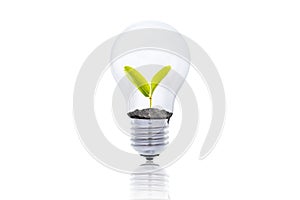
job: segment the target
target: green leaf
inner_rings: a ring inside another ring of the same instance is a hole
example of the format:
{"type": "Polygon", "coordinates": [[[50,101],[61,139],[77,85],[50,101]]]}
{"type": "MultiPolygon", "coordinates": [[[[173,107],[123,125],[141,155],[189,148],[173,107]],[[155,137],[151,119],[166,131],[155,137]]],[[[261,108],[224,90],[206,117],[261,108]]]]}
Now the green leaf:
{"type": "Polygon", "coordinates": [[[150,95],[150,84],[149,86],[148,82],[142,74],[133,68],[129,66],[125,66],[124,69],[125,72],[127,77],[139,90],[145,97],[149,97],[150,95]]]}
{"type": "Polygon", "coordinates": [[[169,65],[164,67],[156,73],[153,77],[151,81],[151,90],[150,95],[151,97],[154,91],[158,85],[164,78],[167,75],[171,68],[171,65],[170,67],[169,65]]]}

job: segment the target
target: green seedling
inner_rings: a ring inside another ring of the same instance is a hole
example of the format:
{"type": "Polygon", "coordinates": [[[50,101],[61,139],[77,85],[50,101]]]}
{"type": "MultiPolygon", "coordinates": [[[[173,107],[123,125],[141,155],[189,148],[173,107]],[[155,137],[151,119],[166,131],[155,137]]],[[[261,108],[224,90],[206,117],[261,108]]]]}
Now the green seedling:
{"type": "Polygon", "coordinates": [[[127,77],[135,86],[144,96],[149,98],[150,104],[150,109],[152,106],[152,97],[154,92],[156,88],[159,84],[165,77],[169,72],[171,68],[171,66],[166,66],[164,67],[155,74],[152,78],[151,82],[148,82],[144,76],[139,72],[135,69],[129,66],[125,66],[124,69],[125,72],[127,77]]]}

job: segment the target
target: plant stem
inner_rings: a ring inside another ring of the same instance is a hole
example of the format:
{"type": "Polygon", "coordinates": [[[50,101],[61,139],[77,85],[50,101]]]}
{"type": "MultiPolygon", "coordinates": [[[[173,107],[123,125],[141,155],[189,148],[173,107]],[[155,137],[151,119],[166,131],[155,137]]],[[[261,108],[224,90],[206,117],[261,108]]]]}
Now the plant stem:
{"type": "Polygon", "coordinates": [[[150,103],[150,109],[152,106],[152,96],[149,97],[150,103]]]}

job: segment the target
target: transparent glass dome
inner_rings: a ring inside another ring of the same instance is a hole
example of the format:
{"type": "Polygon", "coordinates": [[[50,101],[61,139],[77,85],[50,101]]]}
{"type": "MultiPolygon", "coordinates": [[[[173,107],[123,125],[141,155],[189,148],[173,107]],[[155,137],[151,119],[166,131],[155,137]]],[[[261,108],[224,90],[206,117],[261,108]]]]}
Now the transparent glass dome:
{"type": "Polygon", "coordinates": [[[165,77],[158,85],[152,97],[152,104],[154,108],[159,108],[173,113],[173,105],[177,93],[185,79],[190,67],[189,60],[189,51],[186,43],[181,35],[171,26],[160,22],[141,22],[131,26],[118,36],[113,46],[111,54],[112,61],[111,66],[112,73],[120,88],[126,101],[128,102],[128,111],[132,111],[136,109],[142,109],[149,108],[149,99],[144,96],[128,79],[124,71],[124,66],[129,66],[137,70],[150,82],[153,76],[161,69],[165,66],[171,66],[171,69],[165,77]]]}

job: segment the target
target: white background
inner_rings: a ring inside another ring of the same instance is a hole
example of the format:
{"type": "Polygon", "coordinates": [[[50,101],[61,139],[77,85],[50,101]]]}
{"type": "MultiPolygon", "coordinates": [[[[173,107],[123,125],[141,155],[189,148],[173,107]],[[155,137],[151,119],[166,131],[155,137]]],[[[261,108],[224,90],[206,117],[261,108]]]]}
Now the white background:
{"type": "Polygon", "coordinates": [[[225,87],[227,100],[227,115],[222,137],[215,149],[205,160],[198,160],[202,135],[198,137],[194,144],[184,157],[167,170],[170,176],[170,199],[203,199],[207,200],[228,199],[299,199],[300,171],[300,130],[299,126],[300,114],[299,72],[300,62],[300,8],[299,1],[286,0],[276,1],[259,0],[195,1],[154,0],[150,1],[133,0],[123,1],[110,0],[105,2],[95,1],[1,1],[0,8],[0,199],[127,199],[129,176],[110,170],[98,163],[85,151],[76,133],[72,115],[72,95],[75,81],[81,65],[92,50],[108,38],[119,33],[132,23],[143,20],[157,20],[166,22],[201,45],[214,61],[222,78],[225,87]]]}

